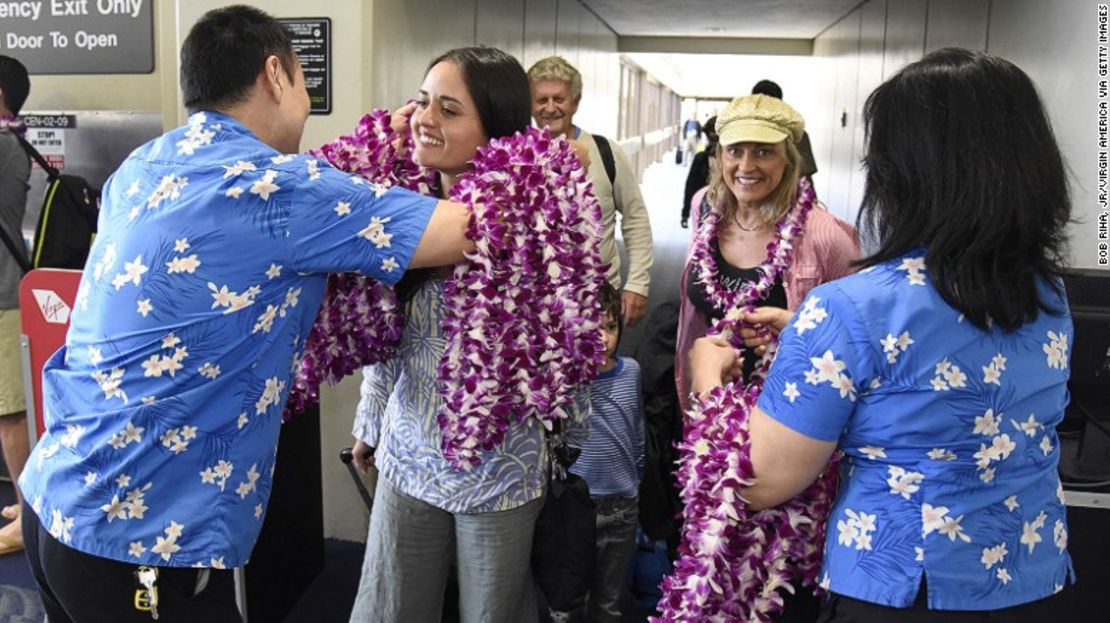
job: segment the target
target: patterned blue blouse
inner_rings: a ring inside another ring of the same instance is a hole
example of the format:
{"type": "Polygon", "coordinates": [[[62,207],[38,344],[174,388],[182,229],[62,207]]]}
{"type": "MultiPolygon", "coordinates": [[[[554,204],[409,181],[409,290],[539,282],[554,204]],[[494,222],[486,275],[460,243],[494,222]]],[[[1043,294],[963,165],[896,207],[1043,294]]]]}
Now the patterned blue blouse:
{"type": "Polygon", "coordinates": [[[1041,283],[1042,296],[1065,313],[1058,316],[1044,313],[1014,332],[980,330],[943,301],[930,282],[921,251],[813,289],[783,334],[781,347],[758,405],[768,414],[794,430],[820,440],[837,440],[845,454],[840,491],[830,517],[821,584],[835,593],[894,607],[910,606],[925,574],[931,610],[993,610],[1040,599],[1062,589],[1073,575],[1068,553],[1065,510],[1058,474],[1059,442],[1056,431],[1069,397],[1066,388],[1072,327],[1065,300],[1041,283]]]}
{"type": "Polygon", "coordinates": [[[50,534],[66,545],[90,554],[136,564],[229,567],[246,563],[261,527],[270,488],[282,412],[304,343],[320,305],[328,272],[356,270],[390,283],[402,276],[436,202],[405,191],[382,189],[339,171],[313,157],[280,154],[231,117],[199,112],[184,126],[133,151],[106,185],[97,238],[81,280],[65,346],[52,356],[43,373],[46,432],[29,458],[19,485],[50,534]]]}
{"type": "MultiPolygon", "coordinates": [[[[452,513],[478,513],[513,509],[542,496],[548,477],[548,455],[542,429],[535,420],[511,423],[501,446],[482,454],[482,464],[468,472],[455,471],[441,453],[442,435],[435,415],[441,401],[437,392],[436,368],[446,345],[441,328],[443,280],[431,279],[421,285],[407,307],[406,327],[396,356],[384,363],[363,367],[364,376],[353,435],[375,448],[375,463],[382,476],[401,492],[452,513]]],[[[589,404],[588,391],[576,392],[564,438],[569,446],[581,447],[589,433],[588,422],[589,404]]]]}

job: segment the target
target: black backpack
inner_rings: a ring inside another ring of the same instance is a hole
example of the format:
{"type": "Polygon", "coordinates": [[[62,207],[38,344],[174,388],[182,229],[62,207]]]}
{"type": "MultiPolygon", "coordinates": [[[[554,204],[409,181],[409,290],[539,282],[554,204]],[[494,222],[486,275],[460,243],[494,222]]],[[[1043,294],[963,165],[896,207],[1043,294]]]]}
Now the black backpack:
{"type": "Polygon", "coordinates": [[[642,531],[652,540],[676,540],[682,528],[681,512],[683,505],[675,479],[676,466],[680,456],[674,445],[683,440],[683,425],[675,381],[675,359],[677,328],[680,304],[676,298],[659,304],[646,320],[645,338],[638,345],[636,357],[641,367],[643,410],[645,421],[645,467],[639,490],[639,520],[642,531]]]}
{"type": "Polygon", "coordinates": [[[614,156],[608,139],[601,135],[593,134],[604,168],[611,185],[615,183],[616,172],[614,156]]]}
{"type": "Polygon", "coordinates": [[[92,242],[96,234],[101,192],[82,177],[64,174],[49,164],[34,147],[22,137],[16,135],[25,152],[43,169],[47,176],[47,184],[34,237],[30,268],[59,268],[80,269],[84,267],[92,242]]]}
{"type": "Polygon", "coordinates": [[[596,508],[585,479],[567,470],[577,457],[577,451],[565,445],[561,432],[561,421],[556,420],[551,433],[545,434],[545,442],[549,447],[550,475],[548,490],[535,527],[531,560],[534,579],[547,603],[550,612],[575,612],[586,604],[593,581],[593,574],[596,564],[596,508]]]}

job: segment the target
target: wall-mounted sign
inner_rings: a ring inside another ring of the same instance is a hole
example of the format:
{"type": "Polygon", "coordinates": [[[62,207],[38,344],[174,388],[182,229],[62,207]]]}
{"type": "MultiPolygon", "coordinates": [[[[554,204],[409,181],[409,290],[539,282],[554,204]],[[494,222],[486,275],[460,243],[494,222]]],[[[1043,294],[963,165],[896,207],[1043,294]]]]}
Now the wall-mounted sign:
{"type": "MultiPolygon", "coordinates": [[[[65,129],[77,129],[77,116],[72,114],[28,114],[21,117],[27,129],[26,138],[52,166],[60,170],[65,170],[65,129]]],[[[37,163],[32,162],[32,166],[37,167],[37,163]]]]}
{"type": "Polygon", "coordinates": [[[332,109],[331,76],[331,55],[330,34],[331,20],[327,18],[293,18],[278,20],[291,32],[294,50],[299,56],[304,73],[311,106],[310,110],[312,114],[330,114],[332,109]]]}
{"type": "Polygon", "coordinates": [[[31,74],[112,74],[149,73],[154,70],[153,24],[153,0],[23,0],[0,2],[0,53],[19,59],[31,74]]]}
{"type": "MultiPolygon", "coordinates": [[[[65,170],[65,134],[63,129],[28,128],[25,138],[43,157],[50,165],[59,170],[65,170]]],[[[32,166],[38,166],[36,162],[32,166]]]]}

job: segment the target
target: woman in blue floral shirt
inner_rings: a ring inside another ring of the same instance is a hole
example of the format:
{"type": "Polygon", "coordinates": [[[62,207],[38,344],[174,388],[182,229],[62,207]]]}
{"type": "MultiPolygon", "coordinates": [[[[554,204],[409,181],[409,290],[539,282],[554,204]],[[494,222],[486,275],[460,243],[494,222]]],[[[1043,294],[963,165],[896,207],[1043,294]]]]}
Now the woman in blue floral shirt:
{"type": "MultiPolygon", "coordinates": [[[[860,273],[815,288],[793,318],[760,309],[749,318],[782,330],[778,355],[750,423],[755,483],[742,493],[754,508],[777,506],[810,485],[836,449],[843,452],[841,487],[830,514],[821,584],[833,594],[822,613],[822,621],[985,621],[991,612],[1006,611],[1006,621],[1067,620],[1060,593],[1074,578],[1068,551],[1065,509],[1057,471],[1059,444],[1056,429],[1066,406],[1072,326],[1060,278],[1070,206],[1062,159],[1034,85],[1022,71],[1005,60],[960,49],[944,49],[904,68],[870,95],[864,111],[868,134],[867,184],[859,221],[878,246],[860,273]]],[[[709,391],[732,377],[736,353],[717,338],[703,338],[691,354],[695,392],[709,391]]]]}

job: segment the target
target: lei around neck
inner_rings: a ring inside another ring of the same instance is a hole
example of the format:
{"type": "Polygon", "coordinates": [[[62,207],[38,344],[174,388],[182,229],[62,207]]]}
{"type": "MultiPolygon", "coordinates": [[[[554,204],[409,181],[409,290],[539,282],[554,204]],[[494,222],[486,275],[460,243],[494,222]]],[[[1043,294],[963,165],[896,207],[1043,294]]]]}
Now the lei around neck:
{"type": "MultiPolygon", "coordinates": [[[[601,210],[582,166],[568,142],[551,138],[549,131],[529,128],[525,132],[494,140],[479,149],[470,170],[461,175],[448,197],[472,207],[466,234],[476,248],[444,284],[444,335],[447,345],[436,370],[441,401],[436,418],[443,435],[442,454],[456,469],[469,470],[480,464],[482,453],[500,445],[511,422],[532,420],[550,431],[555,420],[566,419],[574,390],[592,381],[605,354],[600,332],[601,312],[597,297],[607,269],[600,256],[601,210]]],[[[393,357],[404,327],[404,314],[392,289],[360,275],[331,275],[325,299],[309,337],[288,403],[294,411],[317,401],[320,381],[336,382],[366,364],[381,362],[393,357]]],[[[378,110],[364,117],[353,135],[343,137],[315,152],[336,166],[384,186],[401,186],[427,194],[435,176],[398,154],[388,112],[378,110]]]]}
{"type": "Polygon", "coordinates": [[[766,260],[756,268],[758,278],[754,281],[745,283],[736,290],[727,290],[720,283],[718,262],[710,247],[712,241],[718,239],[719,226],[724,213],[716,206],[705,216],[696,233],[691,261],[698,269],[698,283],[704,287],[708,302],[724,316],[713,323],[709,334],[722,334],[728,336],[736,348],[742,347],[738,329],[747,325],[740,320],[744,312],[752,311],[757,302],[766,298],[776,282],[793,263],[795,244],[804,232],[805,223],[816,202],[814,191],[810,182],[804,178],[799,181],[796,203],[782,220],[775,226],[775,237],[767,246],[766,260]]]}

